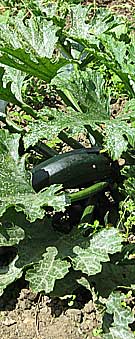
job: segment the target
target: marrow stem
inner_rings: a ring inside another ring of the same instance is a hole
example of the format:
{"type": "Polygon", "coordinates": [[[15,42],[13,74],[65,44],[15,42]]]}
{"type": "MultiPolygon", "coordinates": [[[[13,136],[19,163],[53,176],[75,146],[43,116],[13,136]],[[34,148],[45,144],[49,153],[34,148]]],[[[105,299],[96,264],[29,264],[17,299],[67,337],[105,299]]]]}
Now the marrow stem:
{"type": "Polygon", "coordinates": [[[100,183],[96,183],[91,186],[84,189],[80,191],[74,193],[68,194],[69,198],[71,199],[71,203],[75,203],[74,202],[88,198],[91,196],[96,194],[104,189],[108,186],[108,182],[98,182],[100,183]]]}

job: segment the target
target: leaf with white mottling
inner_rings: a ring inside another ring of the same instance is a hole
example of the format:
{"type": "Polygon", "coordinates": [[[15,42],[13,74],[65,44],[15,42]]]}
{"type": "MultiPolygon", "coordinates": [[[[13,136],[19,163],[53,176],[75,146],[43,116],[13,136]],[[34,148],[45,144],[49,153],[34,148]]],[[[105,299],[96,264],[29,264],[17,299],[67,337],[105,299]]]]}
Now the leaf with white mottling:
{"type": "Polygon", "coordinates": [[[60,91],[64,93],[64,94],[71,103],[73,107],[75,107],[83,116],[85,120],[85,114],[89,115],[89,124],[92,120],[95,121],[101,121],[108,120],[110,115],[109,108],[109,96],[106,94],[104,76],[100,73],[94,70],[88,69],[85,71],[71,71],[67,72],[67,67],[63,67],[58,75],[52,80],[52,84],[54,84],[60,91]]]}
{"type": "Polygon", "coordinates": [[[101,272],[102,268],[102,262],[106,262],[110,260],[109,258],[109,254],[112,254],[120,251],[122,246],[121,244],[122,240],[122,237],[115,228],[111,228],[109,229],[105,229],[99,232],[97,235],[93,236],[93,238],[90,242],[89,246],[85,247],[76,246],[73,248],[73,252],[77,255],[72,259],[73,263],[73,266],[75,270],[80,270],[84,273],[88,274],[90,276],[98,273],[101,272]]]}
{"type": "Polygon", "coordinates": [[[55,281],[57,279],[62,279],[68,272],[70,267],[70,263],[65,260],[62,261],[60,258],[56,259],[56,257],[58,253],[57,249],[54,247],[48,247],[46,251],[48,252],[43,255],[43,259],[38,262],[38,263],[34,265],[33,269],[28,270],[26,274],[26,280],[28,280],[33,291],[37,292],[41,291],[45,291],[45,293],[48,293],[52,291],[54,287],[55,281]]]}
{"type": "MultiPolygon", "coordinates": [[[[23,82],[26,76],[26,74],[20,71],[10,67],[6,66],[4,67],[5,71],[5,72],[3,76],[3,87],[6,88],[6,85],[9,83],[11,83],[11,91],[15,96],[15,98],[21,102],[23,102],[21,91],[22,90],[23,82]]],[[[9,100],[10,102],[10,97],[9,100]]]]}
{"type": "MultiPolygon", "coordinates": [[[[14,87],[14,89],[15,89],[16,85],[15,84],[13,85],[12,84],[5,81],[5,85],[3,85],[4,68],[2,67],[0,67],[0,96],[1,102],[4,101],[5,101],[4,107],[3,104],[0,108],[0,110],[1,108],[3,113],[5,106],[6,108],[6,103],[10,102],[14,104],[15,105],[21,106],[22,103],[18,100],[14,94],[12,93],[11,87],[11,85],[13,90],[13,88],[14,87]]],[[[20,92],[20,90],[18,87],[18,91],[20,92]]],[[[20,94],[19,95],[20,97],[20,94]]]]}
{"type": "Polygon", "coordinates": [[[86,7],[82,7],[80,3],[79,5],[75,6],[72,7],[71,12],[72,21],[72,25],[69,31],[71,37],[72,36],[76,36],[80,38],[86,39],[89,35],[89,24],[87,23],[86,22],[88,12],[87,5],[86,7]]]}
{"type": "Polygon", "coordinates": [[[124,294],[120,294],[119,292],[112,292],[107,301],[106,304],[107,309],[106,312],[113,315],[113,321],[112,325],[108,328],[108,333],[104,334],[103,335],[103,339],[134,339],[134,335],[130,328],[129,329],[129,324],[133,323],[134,321],[134,315],[129,306],[127,307],[123,306],[122,303],[126,297],[124,294]]]}
{"type": "Polygon", "coordinates": [[[32,187],[28,174],[25,170],[25,157],[19,158],[18,150],[19,144],[20,135],[16,134],[10,135],[7,130],[0,130],[0,178],[1,182],[0,191],[0,216],[2,216],[9,207],[15,206],[17,211],[24,211],[28,219],[32,222],[39,218],[43,218],[45,214],[44,206],[52,206],[56,211],[63,210],[68,203],[65,194],[57,195],[57,191],[62,187],[59,185],[54,185],[48,188],[41,192],[36,193],[32,187]]]}
{"type": "Polygon", "coordinates": [[[129,143],[133,148],[135,145],[135,128],[126,122],[118,118],[119,119],[116,119],[107,123],[106,126],[105,130],[104,147],[107,149],[111,156],[113,160],[116,160],[120,158],[123,152],[127,150],[128,144],[129,143]]]}
{"type": "Polygon", "coordinates": [[[58,40],[56,34],[59,28],[53,24],[53,21],[48,21],[44,18],[39,16],[35,16],[31,15],[30,19],[26,19],[24,25],[24,12],[19,11],[19,12],[12,20],[11,16],[9,23],[0,26],[0,30],[1,44],[3,46],[6,44],[11,47],[16,48],[25,48],[25,50],[30,51],[34,55],[51,58],[56,44],[58,40]]]}
{"type": "Polygon", "coordinates": [[[32,58],[30,53],[26,52],[25,49],[23,49],[19,48],[15,49],[8,47],[0,48],[0,49],[3,54],[0,57],[0,63],[4,64],[26,73],[33,76],[37,77],[47,82],[50,82],[53,77],[56,76],[59,69],[64,66],[70,62],[63,58],[60,59],[55,61],[55,62],[50,59],[46,57],[38,57],[38,55],[36,60],[32,58]]]}

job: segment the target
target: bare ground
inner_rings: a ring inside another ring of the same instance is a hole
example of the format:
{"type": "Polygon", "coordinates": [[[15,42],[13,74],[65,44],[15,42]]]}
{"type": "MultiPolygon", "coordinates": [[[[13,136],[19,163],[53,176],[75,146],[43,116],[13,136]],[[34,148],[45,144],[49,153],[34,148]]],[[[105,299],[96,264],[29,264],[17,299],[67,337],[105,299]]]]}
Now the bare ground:
{"type": "MultiPolygon", "coordinates": [[[[56,298],[51,300],[46,296],[35,294],[25,287],[19,290],[19,286],[21,285],[21,281],[14,286],[13,284],[14,291],[10,289],[8,293],[6,292],[0,300],[0,306],[1,310],[0,315],[0,331],[1,339],[51,339],[55,338],[58,339],[81,339],[85,338],[90,339],[94,339],[93,333],[93,329],[98,327],[100,323],[99,317],[92,300],[84,302],[90,298],[83,293],[78,294],[77,300],[75,302],[73,306],[68,306],[67,302],[56,298]],[[11,294],[9,294],[11,290],[11,294]]],[[[98,339],[101,337],[97,336],[96,338],[98,339]]]]}

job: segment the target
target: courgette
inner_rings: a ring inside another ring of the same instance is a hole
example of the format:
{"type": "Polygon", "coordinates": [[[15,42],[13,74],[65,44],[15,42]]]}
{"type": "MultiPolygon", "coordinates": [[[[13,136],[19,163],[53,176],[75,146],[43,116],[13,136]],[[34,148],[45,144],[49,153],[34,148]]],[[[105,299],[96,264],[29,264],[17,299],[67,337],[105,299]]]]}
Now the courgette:
{"type": "Polygon", "coordinates": [[[113,172],[113,168],[112,163],[109,158],[100,153],[100,149],[94,147],[92,148],[80,149],[71,151],[63,154],[56,155],[49,159],[41,163],[35,167],[32,171],[32,184],[35,191],[37,192],[46,187],[52,184],[63,184],[64,188],[69,188],[81,186],[84,184],[86,184],[97,181],[101,181],[111,176],[113,172]]]}

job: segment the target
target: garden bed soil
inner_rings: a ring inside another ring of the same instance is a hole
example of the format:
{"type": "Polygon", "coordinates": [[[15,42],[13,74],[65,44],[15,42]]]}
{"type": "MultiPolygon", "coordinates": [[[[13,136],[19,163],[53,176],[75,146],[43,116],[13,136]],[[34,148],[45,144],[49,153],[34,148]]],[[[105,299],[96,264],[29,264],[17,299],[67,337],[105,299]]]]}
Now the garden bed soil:
{"type": "MultiPolygon", "coordinates": [[[[97,312],[94,305],[90,299],[88,302],[89,296],[82,292],[78,293],[77,298],[72,306],[68,306],[67,301],[56,298],[49,300],[49,297],[39,294],[38,295],[32,292],[26,287],[24,281],[21,280],[13,285],[13,289],[7,290],[0,300],[0,306],[1,310],[0,315],[0,333],[1,339],[52,339],[54,338],[59,339],[85,339],[83,338],[94,339],[93,330],[98,327],[100,322],[98,319],[97,312]],[[23,288],[19,288],[22,284],[23,288]]],[[[95,338],[100,339],[100,335],[95,338]]]]}

